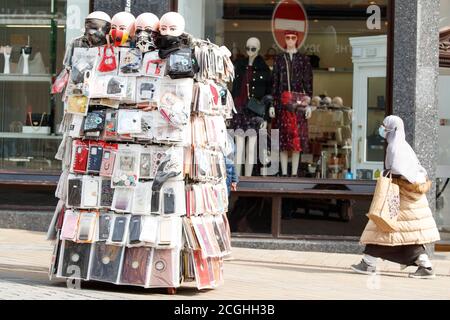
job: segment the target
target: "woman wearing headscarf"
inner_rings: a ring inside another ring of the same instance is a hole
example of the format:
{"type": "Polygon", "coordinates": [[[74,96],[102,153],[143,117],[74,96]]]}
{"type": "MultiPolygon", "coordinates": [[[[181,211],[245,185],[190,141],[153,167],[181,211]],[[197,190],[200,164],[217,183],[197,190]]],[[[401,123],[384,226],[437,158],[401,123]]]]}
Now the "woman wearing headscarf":
{"type": "Polygon", "coordinates": [[[404,123],[401,118],[394,116],[388,116],[383,122],[379,129],[379,133],[388,143],[385,164],[386,169],[392,173],[394,183],[400,186],[400,210],[397,223],[397,231],[388,233],[381,231],[373,222],[369,221],[361,237],[361,243],[366,245],[363,258],[360,263],[351,267],[356,272],[366,274],[376,274],[376,264],[378,258],[401,264],[403,269],[409,266],[418,266],[416,272],[408,275],[413,278],[433,278],[435,274],[430,260],[427,253],[425,245],[441,240],[426,195],[431,187],[431,183],[428,179],[427,172],[421,165],[414,151],[405,139],[404,123]]]}

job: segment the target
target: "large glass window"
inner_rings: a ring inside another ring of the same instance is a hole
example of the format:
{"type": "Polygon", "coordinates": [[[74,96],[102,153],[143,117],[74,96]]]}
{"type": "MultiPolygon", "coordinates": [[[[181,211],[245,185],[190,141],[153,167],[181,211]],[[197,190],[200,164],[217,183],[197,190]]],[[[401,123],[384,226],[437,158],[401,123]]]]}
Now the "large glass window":
{"type": "Polygon", "coordinates": [[[386,95],[387,19],[388,1],[288,0],[279,1],[261,0],[206,1],[205,36],[228,47],[232,52],[236,70],[236,79],[231,89],[237,112],[228,125],[233,129],[243,129],[236,136],[236,165],[238,173],[243,176],[278,175],[301,177],[336,179],[374,179],[383,168],[384,142],[377,134],[377,130],[384,117],[388,99],[386,95]],[[260,128],[273,129],[279,129],[278,145],[270,147],[270,139],[267,153],[254,136],[260,128]],[[267,107],[264,113],[258,113],[257,102],[267,95],[274,96],[275,118],[267,107]],[[295,43],[290,54],[286,53],[288,42],[292,37],[295,43]],[[288,103],[305,101],[303,94],[311,97],[303,105],[288,103]],[[283,101],[288,90],[294,93],[293,98],[283,101]],[[279,160],[279,167],[274,163],[279,160]]]}
{"type": "Polygon", "coordinates": [[[60,170],[60,162],[54,159],[61,137],[55,134],[62,117],[62,108],[60,99],[51,99],[50,90],[53,76],[59,71],[65,48],[66,0],[39,0],[17,1],[3,0],[0,5],[0,43],[2,44],[0,52],[0,171],[28,171],[51,172],[60,170]]]}
{"type": "MultiPolygon", "coordinates": [[[[279,227],[281,235],[338,236],[359,237],[367,221],[366,213],[370,204],[369,200],[349,200],[339,195],[340,191],[350,190],[343,179],[375,180],[383,168],[385,141],[378,135],[378,128],[386,114],[389,101],[387,94],[387,42],[389,1],[313,0],[284,0],[280,1],[260,0],[223,0],[219,1],[205,1],[205,37],[230,49],[237,76],[231,88],[237,111],[228,127],[235,130],[236,154],[236,169],[240,176],[286,176],[329,180],[327,184],[321,184],[320,180],[311,180],[311,187],[325,188],[323,198],[304,195],[286,196],[281,199],[281,219],[279,227]],[[267,106],[259,113],[258,104],[268,95],[274,96],[275,118],[267,106]],[[261,128],[268,128],[268,137],[257,133],[261,128]]],[[[272,221],[271,203],[265,203],[266,199],[239,197],[236,202],[232,202],[230,218],[233,232],[244,233],[271,233],[272,221]]],[[[298,186],[300,191],[310,188],[298,186]]]]}
{"type": "Polygon", "coordinates": [[[441,239],[449,244],[450,240],[450,143],[448,138],[450,135],[450,93],[448,89],[450,85],[450,0],[441,0],[440,19],[440,56],[439,85],[438,89],[439,95],[439,109],[438,114],[440,125],[438,129],[438,167],[437,174],[438,178],[437,185],[437,203],[436,218],[441,234],[441,239]]]}

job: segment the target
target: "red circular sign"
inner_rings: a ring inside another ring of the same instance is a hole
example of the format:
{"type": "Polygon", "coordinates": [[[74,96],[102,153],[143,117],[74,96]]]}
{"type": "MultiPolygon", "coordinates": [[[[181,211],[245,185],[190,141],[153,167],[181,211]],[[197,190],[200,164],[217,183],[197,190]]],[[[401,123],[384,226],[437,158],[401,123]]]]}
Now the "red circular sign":
{"type": "Polygon", "coordinates": [[[288,31],[295,32],[298,36],[297,48],[300,48],[305,42],[308,30],[308,20],[306,11],[301,3],[296,0],[281,0],[275,8],[272,18],[272,31],[275,41],[280,48],[284,50],[286,47],[285,33],[288,31]]]}

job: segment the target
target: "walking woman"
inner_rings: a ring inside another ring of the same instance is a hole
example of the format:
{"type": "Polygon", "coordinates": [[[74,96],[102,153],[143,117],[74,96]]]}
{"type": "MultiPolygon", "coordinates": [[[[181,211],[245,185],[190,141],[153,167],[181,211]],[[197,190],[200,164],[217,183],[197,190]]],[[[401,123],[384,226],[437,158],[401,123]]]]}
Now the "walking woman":
{"type": "Polygon", "coordinates": [[[431,189],[431,183],[428,179],[426,170],[421,165],[414,151],[405,139],[404,123],[401,118],[394,116],[388,116],[383,122],[379,129],[380,135],[387,140],[388,144],[385,165],[387,170],[391,171],[394,183],[400,186],[400,210],[397,225],[397,231],[388,233],[381,231],[373,222],[369,221],[361,237],[361,243],[366,245],[363,258],[359,264],[350,266],[354,271],[363,274],[375,274],[377,258],[401,264],[403,269],[409,266],[418,266],[416,272],[408,275],[413,278],[433,278],[435,274],[430,260],[426,251],[425,245],[440,240],[439,233],[425,194],[431,189]]]}

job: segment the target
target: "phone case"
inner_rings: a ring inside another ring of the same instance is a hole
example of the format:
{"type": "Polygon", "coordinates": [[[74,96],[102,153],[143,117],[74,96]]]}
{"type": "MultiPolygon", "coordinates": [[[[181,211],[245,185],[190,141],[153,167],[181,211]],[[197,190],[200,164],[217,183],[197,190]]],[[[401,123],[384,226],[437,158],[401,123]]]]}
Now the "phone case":
{"type": "Polygon", "coordinates": [[[129,244],[136,244],[140,242],[140,237],[142,225],[142,217],[140,216],[133,216],[130,218],[129,227],[129,244]]]}
{"type": "Polygon", "coordinates": [[[78,228],[79,217],[79,213],[75,211],[70,210],[66,210],[65,214],[64,215],[64,219],[62,228],[60,236],[62,241],[63,240],[70,240],[74,241],[76,239],[78,228]]]}
{"type": "Polygon", "coordinates": [[[99,173],[101,169],[103,154],[103,145],[99,143],[91,143],[89,149],[89,156],[87,169],[88,173],[99,173]]]}
{"type": "Polygon", "coordinates": [[[145,244],[148,245],[155,246],[157,241],[158,223],[158,218],[154,216],[145,216],[143,217],[142,218],[142,228],[139,241],[147,243],[145,244]]]}
{"type": "Polygon", "coordinates": [[[82,207],[85,208],[96,208],[98,207],[99,199],[100,183],[98,178],[93,178],[88,176],[84,176],[83,178],[82,207]]]}
{"type": "Polygon", "coordinates": [[[118,281],[121,264],[122,257],[124,252],[124,247],[109,245],[102,243],[96,243],[93,249],[94,250],[93,255],[92,262],[90,270],[90,279],[93,280],[111,283],[115,283],[118,281]]]}
{"type": "Polygon", "coordinates": [[[173,221],[170,219],[166,219],[162,218],[159,222],[158,244],[158,245],[163,246],[170,246],[172,242],[173,232],[173,224],[172,226],[173,221]]]}
{"type": "Polygon", "coordinates": [[[115,160],[117,152],[117,150],[113,148],[107,147],[105,147],[103,152],[103,156],[101,164],[100,175],[100,176],[107,177],[111,177],[113,173],[115,160]]]}
{"type": "Polygon", "coordinates": [[[122,212],[130,213],[131,212],[131,208],[133,197],[133,189],[125,188],[116,188],[114,192],[113,201],[113,205],[112,203],[111,209],[115,211],[122,212]]]}
{"type": "Polygon", "coordinates": [[[114,220],[114,227],[111,240],[116,243],[123,243],[124,241],[125,233],[127,226],[128,219],[124,216],[116,216],[114,220]]]}
{"type": "Polygon", "coordinates": [[[103,111],[93,111],[88,113],[85,119],[83,129],[85,133],[98,132],[102,132],[104,128],[105,122],[105,112],[103,111]]]}
{"type": "Polygon", "coordinates": [[[151,196],[151,213],[155,214],[159,214],[160,212],[160,191],[152,191],[151,196]]]}
{"type": "Polygon", "coordinates": [[[101,184],[100,205],[100,207],[105,208],[111,208],[113,202],[114,192],[115,190],[111,188],[111,180],[107,179],[102,179],[101,184]]]}
{"type": "Polygon", "coordinates": [[[112,188],[132,188],[136,187],[139,177],[139,168],[140,156],[137,149],[135,145],[131,146],[120,145],[119,148],[118,153],[116,157],[112,180],[112,188]]]}
{"type": "Polygon", "coordinates": [[[82,212],[80,215],[78,232],[77,239],[78,242],[84,242],[89,243],[93,242],[95,233],[95,230],[97,219],[98,214],[93,212],[82,212]]]}
{"type": "Polygon", "coordinates": [[[150,281],[150,287],[174,287],[174,276],[172,250],[170,249],[153,249],[152,266],[150,281]]]}
{"type": "Polygon", "coordinates": [[[175,212],[175,194],[174,189],[170,188],[166,188],[168,189],[164,189],[164,214],[174,214],[175,212]]]}
{"type": "Polygon", "coordinates": [[[112,214],[100,214],[99,217],[99,228],[98,240],[101,241],[107,241],[109,237],[112,226],[113,216],[112,214]]]}
{"type": "Polygon", "coordinates": [[[143,148],[140,158],[140,178],[143,179],[151,179],[151,152],[149,151],[146,152],[145,148],[143,148]]]}
{"type": "Polygon", "coordinates": [[[149,269],[149,262],[151,255],[152,249],[147,247],[141,247],[137,248],[125,248],[125,255],[123,265],[122,276],[121,281],[123,284],[138,285],[145,286],[147,281],[147,277],[149,269]]]}
{"type": "Polygon", "coordinates": [[[131,212],[134,214],[143,215],[150,214],[151,196],[151,190],[152,182],[139,182],[134,190],[133,195],[132,205],[131,212]]]}
{"type": "Polygon", "coordinates": [[[118,138],[117,128],[118,122],[118,114],[119,114],[117,110],[109,110],[106,114],[105,121],[104,138],[106,141],[117,140],[118,138]]]}
{"type": "Polygon", "coordinates": [[[74,207],[78,208],[81,206],[82,194],[82,188],[83,184],[81,178],[73,178],[68,180],[67,206],[70,207],[74,207]]]}
{"type": "Polygon", "coordinates": [[[61,268],[58,276],[77,279],[87,280],[88,274],[90,253],[91,251],[91,244],[77,243],[70,241],[64,240],[61,249],[64,252],[61,256],[62,261],[60,263],[61,268]]]}
{"type": "Polygon", "coordinates": [[[200,251],[195,251],[193,252],[194,258],[194,268],[197,287],[199,290],[207,288],[211,288],[210,278],[208,264],[207,259],[203,257],[202,252],[202,251],[198,250],[200,251]]]}
{"type": "Polygon", "coordinates": [[[89,154],[89,148],[88,143],[79,140],[75,140],[74,142],[73,151],[72,168],[72,172],[79,173],[86,173],[87,166],[89,154]]]}

